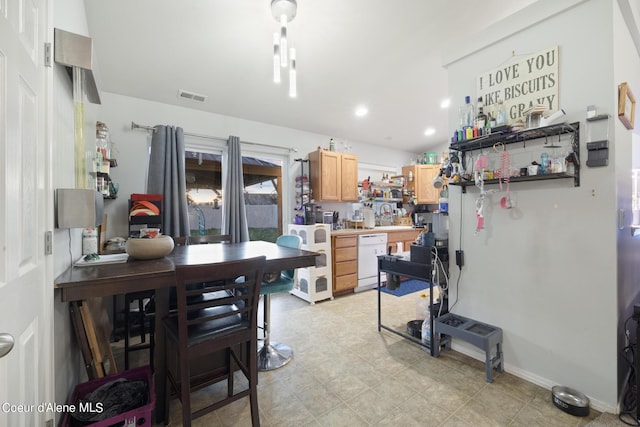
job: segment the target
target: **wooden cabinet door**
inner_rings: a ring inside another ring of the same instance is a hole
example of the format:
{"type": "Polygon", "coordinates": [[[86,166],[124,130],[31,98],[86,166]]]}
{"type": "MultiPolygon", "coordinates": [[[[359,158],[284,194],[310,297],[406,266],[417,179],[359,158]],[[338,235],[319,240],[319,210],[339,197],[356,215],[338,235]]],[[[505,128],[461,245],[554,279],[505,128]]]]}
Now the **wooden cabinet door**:
{"type": "Polygon", "coordinates": [[[309,153],[310,166],[313,197],[316,201],[358,201],[358,164],[357,156],[323,150],[320,150],[309,153]]]}
{"type": "Polygon", "coordinates": [[[416,165],[416,173],[414,178],[415,184],[415,192],[417,203],[422,204],[434,204],[438,203],[439,196],[439,192],[433,185],[432,181],[438,174],[441,168],[437,165],[416,165]]]}
{"type": "Polygon", "coordinates": [[[341,201],[358,201],[358,161],[357,156],[348,154],[342,154],[341,169],[342,167],[341,176],[341,201]]]}
{"type": "Polygon", "coordinates": [[[357,274],[350,274],[348,275],[338,276],[333,284],[333,291],[336,292],[347,291],[353,289],[357,287],[357,274]]]}
{"type": "Polygon", "coordinates": [[[332,152],[323,150],[320,150],[309,153],[311,177],[311,182],[313,194],[313,198],[317,201],[340,201],[340,188],[341,158],[340,153],[332,152]]]}

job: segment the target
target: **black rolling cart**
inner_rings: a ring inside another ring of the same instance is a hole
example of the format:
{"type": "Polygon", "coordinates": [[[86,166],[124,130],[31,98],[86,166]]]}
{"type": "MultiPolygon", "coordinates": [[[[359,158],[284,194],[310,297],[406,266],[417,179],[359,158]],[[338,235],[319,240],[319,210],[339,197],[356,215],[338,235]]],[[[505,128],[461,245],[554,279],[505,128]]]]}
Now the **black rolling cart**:
{"type": "Polygon", "coordinates": [[[441,297],[441,302],[434,305],[432,289],[432,272],[434,267],[432,263],[425,263],[411,262],[407,258],[396,255],[379,255],[378,260],[378,332],[383,329],[398,335],[429,349],[431,356],[437,357],[438,353],[435,350],[436,341],[442,346],[448,343],[449,337],[443,337],[438,340],[434,340],[434,321],[437,313],[443,314],[448,313],[448,301],[444,293],[441,297]],[[430,343],[425,343],[403,331],[398,330],[382,324],[381,272],[390,275],[395,275],[424,281],[429,283],[430,294],[429,299],[431,332],[430,343]]]}
{"type": "Polygon", "coordinates": [[[441,303],[434,305],[432,289],[432,274],[436,266],[430,256],[425,263],[411,262],[405,257],[394,255],[380,255],[378,259],[378,332],[384,329],[429,349],[430,355],[434,357],[439,357],[441,349],[451,349],[451,343],[453,338],[465,341],[483,350],[485,354],[485,374],[487,382],[493,382],[493,367],[499,372],[504,372],[502,342],[503,333],[501,328],[448,312],[448,300],[446,292],[441,295],[441,303]],[[430,313],[430,326],[431,334],[429,343],[425,343],[407,333],[382,324],[381,273],[391,274],[411,278],[428,282],[430,291],[429,301],[430,313]]]}

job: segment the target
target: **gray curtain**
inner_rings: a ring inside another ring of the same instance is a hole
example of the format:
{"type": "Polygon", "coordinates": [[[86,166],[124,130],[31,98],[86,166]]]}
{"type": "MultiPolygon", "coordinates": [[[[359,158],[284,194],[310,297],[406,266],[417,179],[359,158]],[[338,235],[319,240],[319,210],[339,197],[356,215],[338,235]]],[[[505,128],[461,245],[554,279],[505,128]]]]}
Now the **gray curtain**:
{"type": "Polygon", "coordinates": [[[162,213],[163,229],[163,234],[176,237],[181,236],[188,236],[190,232],[187,209],[185,169],[185,156],[184,133],[182,128],[178,127],[158,125],[154,127],[155,131],[152,136],[147,185],[147,194],[163,194],[163,209],[162,213]]]}
{"type": "Polygon", "coordinates": [[[231,236],[231,242],[238,242],[249,241],[249,235],[244,196],[244,189],[242,159],[239,137],[230,136],[228,140],[228,164],[226,181],[224,187],[223,215],[222,224],[222,234],[227,234],[231,236]]]}

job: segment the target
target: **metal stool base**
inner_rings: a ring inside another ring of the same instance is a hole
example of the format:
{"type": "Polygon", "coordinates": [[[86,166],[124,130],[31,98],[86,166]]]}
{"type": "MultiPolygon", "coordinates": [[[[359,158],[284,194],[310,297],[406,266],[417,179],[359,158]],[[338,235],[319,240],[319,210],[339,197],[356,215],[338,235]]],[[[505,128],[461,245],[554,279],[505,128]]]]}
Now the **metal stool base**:
{"type": "Polygon", "coordinates": [[[276,369],[281,367],[288,363],[293,358],[293,350],[288,345],[277,342],[272,342],[266,345],[263,344],[258,350],[258,371],[267,371],[276,369]]]}

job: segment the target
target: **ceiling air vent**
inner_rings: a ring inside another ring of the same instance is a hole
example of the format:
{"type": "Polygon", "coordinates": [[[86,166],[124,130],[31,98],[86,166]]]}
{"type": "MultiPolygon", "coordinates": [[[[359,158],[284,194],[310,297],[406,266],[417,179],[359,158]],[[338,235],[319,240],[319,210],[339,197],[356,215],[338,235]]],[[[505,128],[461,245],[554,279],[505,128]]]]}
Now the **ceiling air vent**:
{"type": "Polygon", "coordinates": [[[206,100],[207,96],[205,95],[199,94],[192,92],[183,90],[179,90],[178,95],[179,98],[184,99],[192,100],[192,101],[204,103],[206,100]]]}

